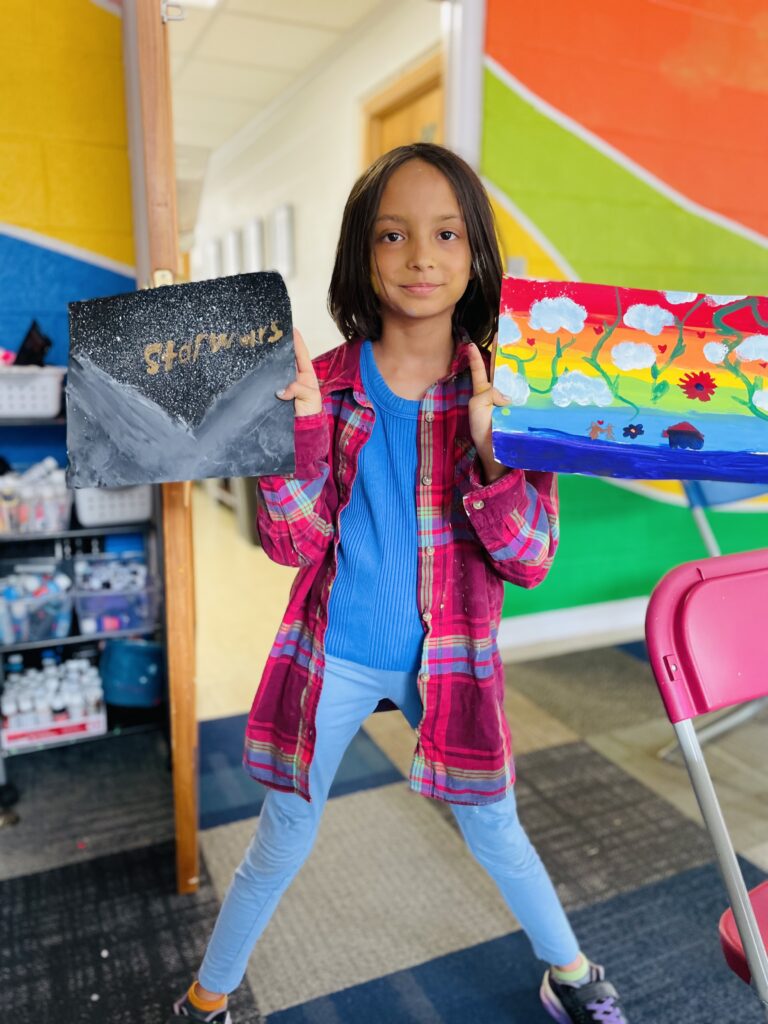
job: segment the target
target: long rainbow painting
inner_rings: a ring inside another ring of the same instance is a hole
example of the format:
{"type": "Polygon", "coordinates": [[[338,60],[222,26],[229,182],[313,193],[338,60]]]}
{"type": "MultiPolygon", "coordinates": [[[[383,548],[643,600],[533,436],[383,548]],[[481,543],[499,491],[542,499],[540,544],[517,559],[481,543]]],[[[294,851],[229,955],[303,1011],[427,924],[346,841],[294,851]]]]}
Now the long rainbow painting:
{"type": "Polygon", "coordinates": [[[690,479],[768,483],[768,299],[749,296],[642,290],[592,284],[526,280],[506,277],[502,287],[494,384],[510,401],[494,410],[492,435],[495,459],[506,465],[532,469],[640,479],[690,479]]]}

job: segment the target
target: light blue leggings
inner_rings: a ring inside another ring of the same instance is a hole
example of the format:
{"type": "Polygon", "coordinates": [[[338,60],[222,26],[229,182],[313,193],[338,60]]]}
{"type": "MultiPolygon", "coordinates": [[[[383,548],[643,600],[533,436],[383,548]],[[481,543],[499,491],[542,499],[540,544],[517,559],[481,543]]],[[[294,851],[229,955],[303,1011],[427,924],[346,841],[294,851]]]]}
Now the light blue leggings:
{"type": "MultiPolygon", "coordinates": [[[[370,669],[327,656],[323,687],[317,711],[317,742],[310,770],[311,803],[292,793],[269,790],[253,838],[226,894],[198,976],[201,985],[214,992],[230,993],[241,983],[252,948],[268,923],[281,898],[311,850],[333,778],[343,754],[364,720],[384,697],[394,702],[414,728],[423,714],[414,673],[370,669]]],[[[470,850],[500,888],[502,896],[526,932],[539,959],[564,966],[576,958],[580,949],[544,866],[518,820],[514,796],[511,790],[503,801],[482,805],[450,805],[470,850]]]]}

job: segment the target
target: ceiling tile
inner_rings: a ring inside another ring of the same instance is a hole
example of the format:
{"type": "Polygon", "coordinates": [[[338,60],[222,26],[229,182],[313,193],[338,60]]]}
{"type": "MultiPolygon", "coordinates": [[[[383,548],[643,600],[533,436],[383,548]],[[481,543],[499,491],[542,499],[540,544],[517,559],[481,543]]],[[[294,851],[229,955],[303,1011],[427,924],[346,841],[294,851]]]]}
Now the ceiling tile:
{"type": "Polygon", "coordinates": [[[240,13],[252,16],[271,17],[278,21],[300,22],[309,25],[332,29],[347,30],[376,7],[382,4],[382,0],[321,0],[283,0],[277,5],[274,0],[224,0],[223,9],[230,13],[240,13]]]}
{"type": "Polygon", "coordinates": [[[178,179],[176,189],[178,229],[180,233],[188,233],[194,231],[202,190],[202,178],[193,180],[178,179]]]}
{"type": "Polygon", "coordinates": [[[222,125],[204,124],[194,118],[184,118],[174,120],[174,139],[176,144],[186,145],[203,146],[213,149],[227,141],[234,133],[231,129],[222,125]]]}
{"type": "Polygon", "coordinates": [[[172,56],[176,56],[189,53],[204,33],[217,14],[215,10],[205,10],[190,8],[185,5],[185,18],[179,21],[168,21],[167,26],[167,34],[169,49],[172,56]]]}
{"type": "Polygon", "coordinates": [[[175,149],[175,158],[176,178],[185,179],[203,178],[210,154],[210,149],[204,146],[182,145],[176,144],[175,149]]]}
{"type": "Polygon", "coordinates": [[[270,101],[296,77],[295,72],[281,70],[249,67],[226,62],[195,59],[189,61],[184,69],[174,80],[174,94],[178,91],[217,98],[234,98],[262,105],[270,101]]]}
{"type": "Polygon", "coordinates": [[[195,54],[198,58],[233,62],[255,67],[297,71],[303,70],[316,59],[338,38],[338,32],[317,28],[304,28],[299,25],[220,12],[216,17],[196,47],[195,54]]]}
{"type": "Polygon", "coordinates": [[[257,111],[253,104],[175,92],[173,99],[174,140],[177,145],[203,146],[211,149],[223,143],[252,118],[257,111]]]}

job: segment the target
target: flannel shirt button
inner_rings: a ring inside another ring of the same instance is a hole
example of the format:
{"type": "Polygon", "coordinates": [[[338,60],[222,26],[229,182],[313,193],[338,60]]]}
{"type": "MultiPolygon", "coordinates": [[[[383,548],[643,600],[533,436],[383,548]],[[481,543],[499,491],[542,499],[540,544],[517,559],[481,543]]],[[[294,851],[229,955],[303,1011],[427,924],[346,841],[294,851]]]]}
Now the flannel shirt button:
{"type": "Polygon", "coordinates": [[[480,510],[484,508],[484,501],[481,500],[477,500],[472,502],[473,509],[480,510]]]}
{"type": "Polygon", "coordinates": [[[429,486],[432,482],[431,477],[427,476],[423,476],[421,479],[421,483],[425,486],[429,486]]]}
{"type": "Polygon", "coordinates": [[[425,414],[425,418],[427,422],[433,422],[434,418],[434,413],[430,411],[425,414]]]}
{"type": "Polygon", "coordinates": [[[426,554],[430,556],[434,555],[435,550],[433,546],[428,546],[426,549],[426,554]]]}
{"type": "Polygon", "coordinates": [[[424,672],[420,674],[420,678],[422,682],[426,682],[430,679],[429,673],[424,672]]]}
{"type": "Polygon", "coordinates": [[[425,622],[430,622],[432,618],[432,613],[427,610],[425,610],[423,614],[423,618],[425,622]]]}

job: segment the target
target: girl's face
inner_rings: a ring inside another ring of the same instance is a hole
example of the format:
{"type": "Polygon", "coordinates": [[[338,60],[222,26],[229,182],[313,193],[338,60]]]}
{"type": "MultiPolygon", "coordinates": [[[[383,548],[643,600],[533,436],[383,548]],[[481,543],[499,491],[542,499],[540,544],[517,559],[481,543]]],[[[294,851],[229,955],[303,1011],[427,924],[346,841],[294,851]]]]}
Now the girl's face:
{"type": "Polygon", "coordinates": [[[435,166],[413,158],[392,173],[383,191],[375,222],[371,251],[371,268],[373,284],[381,305],[383,324],[388,321],[450,320],[454,307],[464,293],[471,275],[471,256],[465,223],[455,194],[447,178],[435,166]]]}

